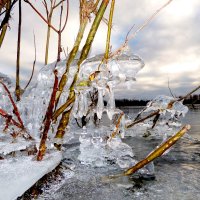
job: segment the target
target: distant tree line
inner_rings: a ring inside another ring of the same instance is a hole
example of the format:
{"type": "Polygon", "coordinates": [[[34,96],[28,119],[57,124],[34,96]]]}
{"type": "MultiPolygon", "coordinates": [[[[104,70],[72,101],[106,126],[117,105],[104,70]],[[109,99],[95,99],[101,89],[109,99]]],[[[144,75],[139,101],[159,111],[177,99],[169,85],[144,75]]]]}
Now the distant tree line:
{"type": "Polygon", "coordinates": [[[125,99],[117,99],[116,98],[115,103],[117,107],[124,106],[146,106],[146,105],[149,100],[139,100],[131,99],[133,100],[125,99]]]}
{"type": "Polygon", "coordinates": [[[200,104],[200,94],[195,94],[193,95],[192,95],[188,98],[184,100],[184,104],[200,104]]]}
{"type": "MultiPolygon", "coordinates": [[[[151,100],[145,100],[129,99],[116,99],[115,102],[117,107],[126,106],[146,106],[146,104],[151,100]]],[[[189,98],[185,99],[183,103],[186,104],[200,104],[200,94],[194,94],[196,95],[191,95],[189,98]]]]}

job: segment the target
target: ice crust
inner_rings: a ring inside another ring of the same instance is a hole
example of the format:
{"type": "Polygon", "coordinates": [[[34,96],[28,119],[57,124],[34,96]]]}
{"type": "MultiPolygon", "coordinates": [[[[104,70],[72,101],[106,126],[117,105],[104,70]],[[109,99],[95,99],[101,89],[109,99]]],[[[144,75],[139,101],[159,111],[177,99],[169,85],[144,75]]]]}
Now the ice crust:
{"type": "Polygon", "coordinates": [[[19,158],[13,159],[14,158],[4,160],[0,160],[0,197],[5,200],[13,200],[20,196],[34,184],[41,178],[46,174],[47,174],[53,170],[60,162],[62,158],[62,156],[61,152],[52,152],[54,153],[47,154],[43,160],[39,162],[35,160],[33,156],[17,157],[19,158]]]}

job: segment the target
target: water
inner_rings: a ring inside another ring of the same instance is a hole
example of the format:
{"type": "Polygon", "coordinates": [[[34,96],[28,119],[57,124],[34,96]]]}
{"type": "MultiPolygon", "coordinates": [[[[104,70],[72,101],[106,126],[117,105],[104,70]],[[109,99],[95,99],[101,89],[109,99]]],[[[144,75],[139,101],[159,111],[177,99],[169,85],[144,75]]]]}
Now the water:
{"type": "MultiPolygon", "coordinates": [[[[154,161],[155,167],[155,177],[142,177],[138,174],[136,174],[131,177],[120,177],[116,179],[108,179],[107,176],[113,174],[118,174],[119,170],[114,163],[110,163],[110,166],[103,168],[96,168],[82,165],[77,160],[79,153],[79,143],[73,143],[65,146],[66,150],[64,154],[65,158],[62,165],[70,165],[73,163],[74,176],[68,178],[60,185],[56,191],[51,189],[45,191],[45,193],[39,198],[44,199],[60,200],[65,199],[76,200],[80,199],[85,200],[114,200],[130,200],[134,199],[145,200],[187,200],[200,199],[199,181],[200,177],[200,115],[200,109],[190,109],[186,116],[183,120],[183,124],[187,123],[191,124],[192,127],[188,134],[174,145],[173,149],[167,154],[159,158],[154,161]]],[[[139,160],[142,159],[159,144],[160,144],[161,140],[153,137],[148,138],[138,137],[129,137],[124,139],[125,142],[132,147],[135,155],[135,159],[139,160]]],[[[123,111],[133,117],[142,108],[122,108],[123,111]]]]}

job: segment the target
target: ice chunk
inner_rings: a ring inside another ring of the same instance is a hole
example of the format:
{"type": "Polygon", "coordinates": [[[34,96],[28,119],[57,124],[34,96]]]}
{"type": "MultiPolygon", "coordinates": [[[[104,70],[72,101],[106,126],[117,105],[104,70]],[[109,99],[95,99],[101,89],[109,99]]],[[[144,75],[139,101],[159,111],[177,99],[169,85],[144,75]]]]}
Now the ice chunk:
{"type": "Polygon", "coordinates": [[[120,73],[125,75],[126,77],[126,81],[135,81],[136,75],[144,66],[144,63],[142,59],[138,56],[129,51],[130,52],[125,52],[121,54],[121,55],[117,57],[117,61],[120,67],[120,73]]]}
{"type": "Polygon", "coordinates": [[[103,127],[96,128],[95,130],[89,127],[87,129],[87,133],[86,135],[82,133],[79,139],[80,143],[81,141],[80,148],[80,154],[78,157],[82,164],[87,165],[89,165],[99,167],[104,167],[110,164],[111,163],[115,163],[119,165],[119,167],[124,168],[132,166],[134,162],[133,155],[134,155],[131,147],[126,144],[122,142],[120,138],[112,138],[114,139],[108,141],[106,138],[107,138],[107,133],[109,129],[109,127],[101,126],[103,127]]]}

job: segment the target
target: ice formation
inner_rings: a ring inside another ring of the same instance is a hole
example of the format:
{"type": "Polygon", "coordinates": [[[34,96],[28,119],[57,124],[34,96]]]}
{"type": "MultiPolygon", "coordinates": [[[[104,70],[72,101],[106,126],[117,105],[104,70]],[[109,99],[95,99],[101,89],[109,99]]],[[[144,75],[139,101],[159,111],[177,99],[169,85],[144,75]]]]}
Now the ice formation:
{"type": "MultiPolygon", "coordinates": [[[[144,63],[140,57],[133,54],[127,51],[122,54],[116,58],[109,60],[107,64],[102,64],[104,54],[97,55],[86,60],[81,67],[79,78],[79,81],[77,85],[77,89],[76,96],[79,100],[76,105],[75,109],[79,106],[79,107],[88,108],[88,102],[87,104],[89,93],[95,89],[98,93],[98,100],[95,111],[99,119],[101,119],[103,111],[107,112],[109,119],[111,120],[113,115],[115,111],[115,107],[114,88],[118,85],[122,83],[133,83],[136,79],[136,74],[144,67],[144,63]],[[85,86],[80,87],[81,83],[87,82],[91,77],[91,75],[95,77],[85,86]],[[104,105],[104,97],[107,96],[108,102],[106,108],[104,105]],[[85,103],[83,105],[83,98],[85,103]]],[[[85,109],[85,114],[81,111],[78,116],[80,117],[87,113],[85,109]]]]}
{"type": "Polygon", "coordinates": [[[119,137],[116,137],[111,140],[109,140],[105,133],[109,133],[110,128],[103,126],[94,130],[94,129],[84,127],[79,139],[80,143],[80,154],[78,158],[81,162],[82,164],[95,166],[98,167],[104,167],[112,163],[112,164],[116,164],[120,167],[123,168],[127,168],[135,164],[135,161],[133,157],[134,155],[131,147],[124,143],[122,141],[119,137]]]}
{"type": "MultiPolygon", "coordinates": [[[[163,96],[159,96],[152,100],[140,114],[140,118],[144,117],[153,112],[159,110],[158,120],[155,123],[155,118],[151,118],[141,123],[134,126],[131,130],[131,134],[124,129],[128,123],[125,119],[123,112],[115,107],[115,101],[114,90],[120,84],[125,83],[129,85],[135,81],[137,73],[144,67],[144,63],[141,58],[128,51],[111,59],[106,63],[102,63],[104,54],[94,56],[85,60],[81,66],[77,82],[74,88],[75,94],[75,99],[72,111],[72,116],[78,120],[83,119],[89,123],[83,124],[83,130],[79,131],[80,153],[78,158],[82,164],[91,165],[100,167],[105,166],[110,162],[118,164],[122,168],[127,168],[135,164],[134,155],[131,148],[121,140],[125,134],[136,135],[142,132],[142,134],[146,133],[160,135],[162,134],[164,141],[170,134],[174,134],[180,125],[179,118],[187,113],[188,108],[179,101],[171,97],[163,96]],[[107,121],[105,124],[101,123],[95,126],[97,120],[107,121]],[[108,121],[112,125],[106,124],[108,121]],[[107,100],[107,105],[104,104],[107,100]]],[[[54,81],[54,70],[58,70],[58,76],[59,80],[65,71],[66,65],[66,60],[50,64],[42,68],[38,76],[37,84],[24,93],[21,101],[17,103],[19,109],[23,120],[26,127],[29,131],[31,136],[39,140],[40,136],[40,129],[45,116],[49,101],[52,92],[54,81]]],[[[60,99],[57,108],[65,103],[69,94],[69,89],[78,70],[77,63],[77,58],[71,65],[67,77],[67,83],[63,91],[60,99]]],[[[12,114],[12,107],[4,90],[0,86],[0,92],[2,96],[0,103],[0,107],[12,114]]],[[[49,134],[47,145],[48,149],[52,147],[54,142],[53,134],[49,134]]],[[[77,127],[72,119],[66,131],[71,132],[74,126],[76,130],[77,127]]],[[[57,124],[52,124],[49,132],[55,133],[57,124]]],[[[66,134],[66,141],[69,141],[73,136],[73,134],[66,134]]]]}
{"type": "MultiPolygon", "coordinates": [[[[163,137],[163,141],[164,141],[168,138],[167,137],[172,135],[176,133],[180,128],[181,124],[181,118],[185,116],[185,115],[188,111],[188,107],[184,105],[183,105],[182,101],[179,101],[179,100],[172,97],[161,95],[160,95],[153,99],[152,101],[148,102],[147,106],[141,111],[140,116],[138,119],[143,118],[148,115],[159,110],[159,115],[153,117],[147,120],[146,120],[142,123],[137,124],[131,128],[133,129],[129,131],[129,135],[135,135],[141,133],[143,136],[154,135],[163,137]],[[155,120],[156,118],[157,116],[157,120],[155,120]]],[[[127,121],[127,125],[128,124],[132,123],[129,121],[127,121]]]]}

